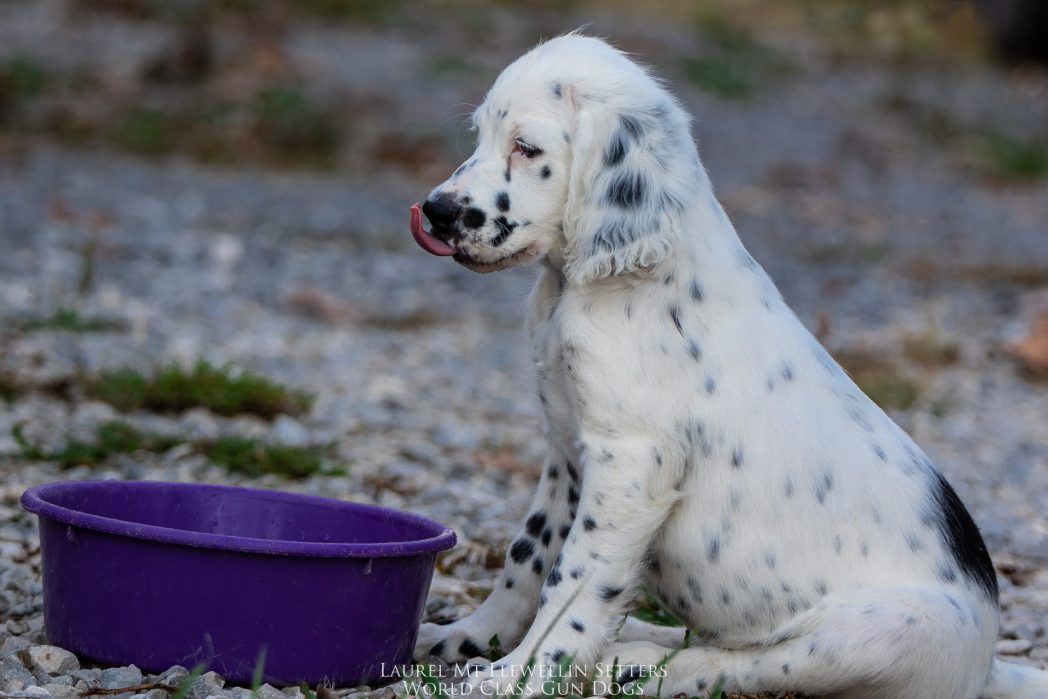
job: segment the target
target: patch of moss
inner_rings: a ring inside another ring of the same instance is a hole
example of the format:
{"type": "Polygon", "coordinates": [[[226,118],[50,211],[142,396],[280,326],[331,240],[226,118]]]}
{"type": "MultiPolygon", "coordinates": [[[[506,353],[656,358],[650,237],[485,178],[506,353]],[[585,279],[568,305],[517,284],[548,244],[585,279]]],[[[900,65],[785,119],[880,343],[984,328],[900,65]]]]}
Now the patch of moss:
{"type": "Polygon", "coordinates": [[[915,380],[899,368],[895,363],[864,350],[841,350],[833,353],[834,357],[849,374],[862,391],[882,408],[905,410],[912,408],[920,397],[921,387],[915,380]]]}
{"type": "Polygon", "coordinates": [[[203,447],[203,451],[211,461],[231,471],[255,477],[265,474],[277,474],[295,478],[304,477],[315,474],[326,473],[322,457],[322,448],[314,446],[303,447],[286,445],[268,444],[255,438],[236,436],[224,436],[203,447]]]}
{"type": "Polygon", "coordinates": [[[64,307],[56,309],[51,315],[35,318],[31,318],[20,323],[19,327],[24,331],[53,330],[72,332],[104,332],[124,329],[124,324],[116,320],[111,319],[84,317],[74,308],[64,307]]]}
{"type": "Polygon", "coordinates": [[[784,66],[780,58],[758,42],[746,29],[729,21],[726,17],[716,14],[702,14],[697,21],[697,30],[702,40],[702,50],[699,55],[685,57],[680,64],[687,78],[701,89],[720,98],[732,100],[744,99],[751,96],[766,79],[781,71],[784,66]]]}
{"type": "Polygon", "coordinates": [[[51,75],[39,65],[28,59],[17,57],[8,60],[0,65],[0,122],[12,119],[23,106],[44,92],[52,80],[51,75]]]}
{"type": "Polygon", "coordinates": [[[257,139],[267,147],[274,159],[293,161],[305,161],[323,165],[332,163],[343,140],[343,135],[335,114],[325,107],[308,100],[302,90],[293,86],[278,86],[264,89],[257,94],[251,108],[255,123],[254,132],[257,139]]]}
{"type": "Polygon", "coordinates": [[[280,414],[298,415],[308,412],[314,398],[305,392],[290,389],[274,381],[250,372],[238,372],[227,366],[219,368],[201,360],[188,370],[175,363],[156,368],[150,375],[131,369],[117,369],[81,379],[85,390],[89,396],[108,403],[122,411],[149,410],[157,412],[179,412],[196,407],[204,407],[219,415],[253,414],[268,420],[280,414]]]}
{"type": "Polygon", "coordinates": [[[112,421],[101,424],[96,431],[94,442],[71,440],[60,450],[53,452],[48,452],[29,442],[23,435],[21,425],[16,425],[11,433],[21,450],[21,456],[26,459],[57,462],[62,468],[69,468],[80,465],[95,465],[117,454],[130,453],[141,451],[161,453],[183,442],[178,438],[142,432],[124,422],[112,421]]]}

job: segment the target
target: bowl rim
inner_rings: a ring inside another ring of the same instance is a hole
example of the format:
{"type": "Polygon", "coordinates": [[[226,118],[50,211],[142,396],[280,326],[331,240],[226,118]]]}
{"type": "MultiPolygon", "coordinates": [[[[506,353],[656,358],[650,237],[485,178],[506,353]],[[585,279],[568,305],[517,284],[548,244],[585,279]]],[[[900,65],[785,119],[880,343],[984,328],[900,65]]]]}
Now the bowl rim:
{"type": "Polygon", "coordinates": [[[69,525],[99,532],[155,542],[229,551],[284,556],[333,557],[387,557],[434,553],[451,548],[456,542],[455,532],[440,522],[412,513],[376,505],[307,494],[230,485],[143,480],[137,481],[95,479],[53,482],[29,487],[19,499],[25,511],[69,525]],[[429,529],[437,533],[427,538],[398,542],[307,542],[276,539],[266,539],[200,532],[140,523],[87,513],[49,502],[46,497],[60,491],[79,488],[87,485],[117,487],[146,490],[164,488],[191,490],[229,491],[263,497],[274,501],[307,503],[345,511],[361,511],[429,529]]]}

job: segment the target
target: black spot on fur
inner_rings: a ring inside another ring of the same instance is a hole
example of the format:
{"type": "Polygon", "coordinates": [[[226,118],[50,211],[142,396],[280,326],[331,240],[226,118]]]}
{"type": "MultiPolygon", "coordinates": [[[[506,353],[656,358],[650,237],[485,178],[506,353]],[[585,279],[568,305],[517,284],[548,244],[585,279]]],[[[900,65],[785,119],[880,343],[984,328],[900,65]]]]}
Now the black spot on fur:
{"type": "Polygon", "coordinates": [[[741,448],[735,448],[732,453],[731,459],[731,463],[734,468],[738,468],[742,465],[743,461],[743,457],[742,453],[741,448]]]}
{"type": "Polygon", "coordinates": [[[707,560],[711,563],[716,563],[719,559],[721,543],[718,537],[713,537],[709,542],[707,546],[707,560]]]}
{"type": "Polygon", "coordinates": [[[528,560],[532,555],[534,551],[534,545],[533,541],[527,538],[521,538],[514,542],[510,550],[511,559],[516,563],[521,564],[528,560]]]}
{"type": "Polygon", "coordinates": [[[605,152],[604,157],[604,166],[609,167],[616,166],[622,162],[628,150],[628,144],[626,140],[626,134],[620,130],[614,135],[605,152]]]}
{"type": "Polygon", "coordinates": [[[874,445],[873,449],[876,456],[882,461],[886,461],[887,458],[885,450],[879,445],[874,445]]]}
{"type": "Polygon", "coordinates": [[[507,183],[511,181],[511,171],[509,166],[508,164],[504,172],[504,178],[507,183]]]}
{"type": "Polygon", "coordinates": [[[579,494],[577,489],[573,486],[569,487],[568,498],[569,504],[577,504],[579,501],[579,494]]]}
{"type": "Polygon", "coordinates": [[[570,531],[570,525],[566,524],[560,528],[559,533],[560,539],[566,539],[570,531]]]}
{"type": "Polygon", "coordinates": [[[566,464],[566,467],[571,480],[577,483],[579,479],[579,474],[572,462],[568,461],[566,464]]]}
{"type": "Polygon", "coordinates": [[[486,216],[483,211],[474,207],[470,207],[464,213],[462,219],[462,225],[467,228],[474,229],[479,228],[485,224],[486,216]]]}
{"type": "Polygon", "coordinates": [[[698,361],[701,357],[701,351],[697,343],[693,339],[689,339],[687,343],[687,350],[689,355],[693,360],[698,361]]]}
{"type": "Polygon", "coordinates": [[[572,579],[577,579],[581,577],[584,573],[584,569],[578,566],[573,568],[569,572],[569,574],[572,579]]]}
{"type": "Polygon", "coordinates": [[[552,532],[550,528],[546,528],[542,533],[541,539],[543,546],[549,546],[552,538],[552,532]]]}
{"type": "Polygon", "coordinates": [[[832,474],[828,471],[824,471],[815,486],[815,496],[820,505],[821,504],[825,503],[826,495],[832,490],[834,482],[832,474]]]}
{"type": "Polygon", "coordinates": [[[689,290],[690,295],[693,300],[697,302],[703,301],[703,294],[700,286],[698,280],[693,280],[690,285],[689,290]]]}
{"type": "Polygon", "coordinates": [[[638,141],[643,132],[642,126],[639,120],[634,117],[626,115],[620,115],[620,122],[623,132],[634,142],[638,141]]]}
{"type": "Polygon", "coordinates": [[[472,639],[467,638],[459,645],[459,653],[467,658],[471,658],[483,655],[484,650],[477,645],[472,639]]]}
{"type": "Polygon", "coordinates": [[[512,589],[514,582],[513,578],[508,578],[505,580],[504,587],[507,589],[512,589]]]}
{"type": "Polygon", "coordinates": [[[591,531],[597,528],[597,524],[593,518],[587,515],[583,520],[583,526],[586,531],[591,531]]]}
{"type": "Polygon", "coordinates": [[[508,211],[510,207],[510,202],[508,192],[501,192],[497,194],[495,201],[496,206],[499,211],[504,212],[508,211]]]}
{"type": "Polygon", "coordinates": [[[941,538],[962,574],[985,591],[995,601],[998,597],[998,585],[994,569],[982,538],[977,527],[958,496],[946,480],[935,470],[928,497],[932,499],[934,509],[938,511],[938,526],[941,538]]]}
{"type": "Polygon", "coordinates": [[[542,558],[537,556],[533,561],[532,568],[533,572],[537,575],[541,575],[543,573],[544,565],[542,558]]]}
{"type": "Polygon", "coordinates": [[[554,464],[550,464],[547,470],[547,475],[549,479],[556,480],[559,476],[559,471],[558,467],[554,464]]]}
{"type": "Polygon", "coordinates": [[[640,173],[628,171],[619,174],[611,181],[605,196],[605,202],[623,208],[632,208],[642,204],[646,195],[647,184],[645,178],[640,173]]]}
{"type": "Polygon", "coordinates": [[[707,377],[704,384],[704,387],[708,395],[715,392],[716,388],[716,383],[712,377],[707,377]]]}
{"type": "Polygon", "coordinates": [[[612,587],[607,585],[601,586],[600,595],[601,599],[605,601],[611,601],[618,597],[625,589],[621,587],[612,587]]]}
{"type": "Polygon", "coordinates": [[[555,82],[552,87],[552,92],[555,98],[560,99],[563,93],[561,84],[559,82],[555,82]]]}
{"type": "Polygon", "coordinates": [[[546,585],[550,587],[555,587],[562,581],[562,577],[559,566],[554,566],[549,573],[546,580],[546,585]]]}
{"type": "Polygon", "coordinates": [[[684,337],[684,333],[680,313],[680,308],[675,304],[668,306],[668,311],[672,321],[678,332],[684,337]]]}
{"type": "Polygon", "coordinates": [[[538,537],[546,523],[546,513],[538,512],[529,516],[526,521],[525,525],[527,533],[534,537],[538,537]]]}
{"type": "Polygon", "coordinates": [[[499,247],[511,235],[518,224],[514,223],[509,223],[505,216],[501,216],[493,220],[498,232],[495,237],[491,239],[490,244],[494,247],[499,247]]]}
{"type": "Polygon", "coordinates": [[[579,633],[585,633],[585,626],[579,621],[574,619],[569,623],[572,629],[579,633]]]}
{"type": "Polygon", "coordinates": [[[551,169],[548,165],[544,165],[541,170],[539,174],[542,179],[548,179],[552,173],[551,169]]]}
{"type": "Polygon", "coordinates": [[[551,660],[556,663],[559,663],[563,659],[566,654],[566,651],[562,649],[557,649],[551,653],[551,660]]]}
{"type": "Polygon", "coordinates": [[[434,656],[441,656],[445,649],[445,641],[443,640],[434,645],[429,651],[429,655],[434,656]]]}

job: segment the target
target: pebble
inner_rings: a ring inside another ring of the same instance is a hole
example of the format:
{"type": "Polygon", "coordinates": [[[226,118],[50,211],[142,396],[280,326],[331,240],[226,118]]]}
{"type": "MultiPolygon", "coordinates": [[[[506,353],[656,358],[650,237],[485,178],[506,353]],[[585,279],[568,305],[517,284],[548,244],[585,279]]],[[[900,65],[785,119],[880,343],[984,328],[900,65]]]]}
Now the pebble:
{"type": "Polygon", "coordinates": [[[996,652],[1001,655],[1022,655],[1026,653],[1032,648],[1032,644],[1030,640],[1019,638],[1021,639],[1003,639],[997,642],[996,647],[996,652]]]}
{"type": "Polygon", "coordinates": [[[102,687],[109,689],[115,689],[134,685],[141,684],[143,680],[143,675],[140,669],[134,665],[122,667],[117,667],[102,669],[99,680],[102,687]]]}
{"type": "Polygon", "coordinates": [[[64,649],[53,646],[33,646],[18,652],[18,656],[26,666],[34,673],[44,673],[48,675],[65,675],[80,669],[79,661],[74,654],[64,649]]]}
{"type": "Polygon", "coordinates": [[[36,684],[36,679],[33,675],[16,656],[8,655],[0,659],[0,691],[9,692],[22,692],[27,686],[36,684]]]}
{"type": "Polygon", "coordinates": [[[53,699],[77,699],[79,692],[73,686],[60,683],[52,682],[44,685],[44,689],[46,689],[53,699]]]}

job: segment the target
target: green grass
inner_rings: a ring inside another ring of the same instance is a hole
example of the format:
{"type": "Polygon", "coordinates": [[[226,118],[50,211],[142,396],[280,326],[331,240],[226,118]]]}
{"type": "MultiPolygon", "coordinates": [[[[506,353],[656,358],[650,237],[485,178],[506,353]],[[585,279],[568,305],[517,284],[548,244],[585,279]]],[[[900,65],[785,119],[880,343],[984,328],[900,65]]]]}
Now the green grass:
{"type": "Polygon", "coordinates": [[[322,457],[325,449],[315,446],[304,447],[278,444],[269,444],[254,438],[238,436],[223,436],[204,446],[203,450],[211,461],[230,471],[256,477],[265,474],[278,474],[294,478],[300,478],[315,474],[327,474],[322,457]]]}
{"type": "Polygon", "coordinates": [[[19,328],[24,331],[54,330],[80,333],[93,332],[120,331],[124,329],[124,324],[118,320],[86,317],[82,316],[76,309],[68,307],[57,308],[51,315],[28,319],[20,323],[19,328]]]}
{"type": "Polygon", "coordinates": [[[310,102],[300,88],[292,86],[278,86],[264,89],[257,94],[251,108],[255,124],[254,133],[259,142],[265,145],[275,159],[293,162],[309,162],[320,165],[328,165],[332,163],[342,143],[343,135],[336,114],[324,106],[310,102]]]}
{"type": "Polygon", "coordinates": [[[99,426],[96,431],[95,440],[91,442],[76,440],[69,440],[64,447],[54,452],[48,452],[29,442],[23,435],[21,425],[16,425],[12,430],[12,435],[21,450],[21,455],[24,459],[56,462],[63,468],[69,468],[80,465],[92,465],[100,463],[115,455],[143,451],[161,453],[185,441],[177,438],[142,432],[125,423],[117,421],[110,421],[99,426]]]}
{"type": "Polygon", "coordinates": [[[635,607],[630,615],[643,621],[664,626],[683,626],[682,622],[659,602],[650,591],[643,588],[635,603],[635,607]]]}
{"type": "Polygon", "coordinates": [[[14,57],[0,64],[0,122],[10,119],[27,103],[44,93],[52,81],[52,76],[44,69],[29,59],[14,57]]]}
{"type": "Polygon", "coordinates": [[[25,391],[25,387],[14,375],[4,371],[0,371],[0,399],[6,402],[10,402],[22,395],[25,391]]]}
{"type": "Polygon", "coordinates": [[[135,107],[120,117],[113,128],[110,138],[117,145],[140,154],[154,156],[170,152],[175,146],[175,128],[171,116],[165,112],[149,108],[135,107]]]}
{"type": "Polygon", "coordinates": [[[698,55],[685,57],[681,63],[685,76],[699,88],[722,99],[739,100],[751,97],[767,79],[782,70],[784,65],[781,59],[759,43],[746,29],[717,14],[702,14],[696,24],[702,47],[698,55]]]}
{"type": "MultiPolygon", "coordinates": [[[[225,436],[212,441],[191,442],[194,451],[205,455],[214,463],[230,471],[256,477],[265,474],[276,474],[295,479],[317,474],[328,475],[342,475],[344,470],[325,468],[323,457],[327,448],[319,446],[300,447],[265,443],[258,439],[235,436],[225,436]]],[[[69,440],[60,450],[47,451],[32,443],[24,436],[22,426],[17,424],[12,430],[12,435],[21,450],[21,457],[26,460],[56,462],[61,468],[99,464],[117,455],[141,452],[162,453],[180,444],[189,443],[188,439],[140,431],[125,422],[111,421],[98,426],[93,441],[69,440]]]]}
{"type": "Polygon", "coordinates": [[[1040,180],[1048,176],[1048,139],[1020,139],[1001,132],[989,131],[978,136],[976,147],[984,168],[989,174],[1016,181],[1030,182],[1040,180]]]}
{"type": "Polygon", "coordinates": [[[250,372],[236,372],[230,367],[216,367],[201,359],[189,370],[175,363],[156,368],[150,375],[128,368],[103,372],[93,377],[82,377],[84,391],[91,397],[106,402],[123,411],[147,410],[164,413],[180,412],[195,407],[204,407],[219,415],[253,414],[268,420],[280,414],[300,415],[308,412],[313,402],[313,397],[304,392],[290,389],[274,381],[250,372]]]}

